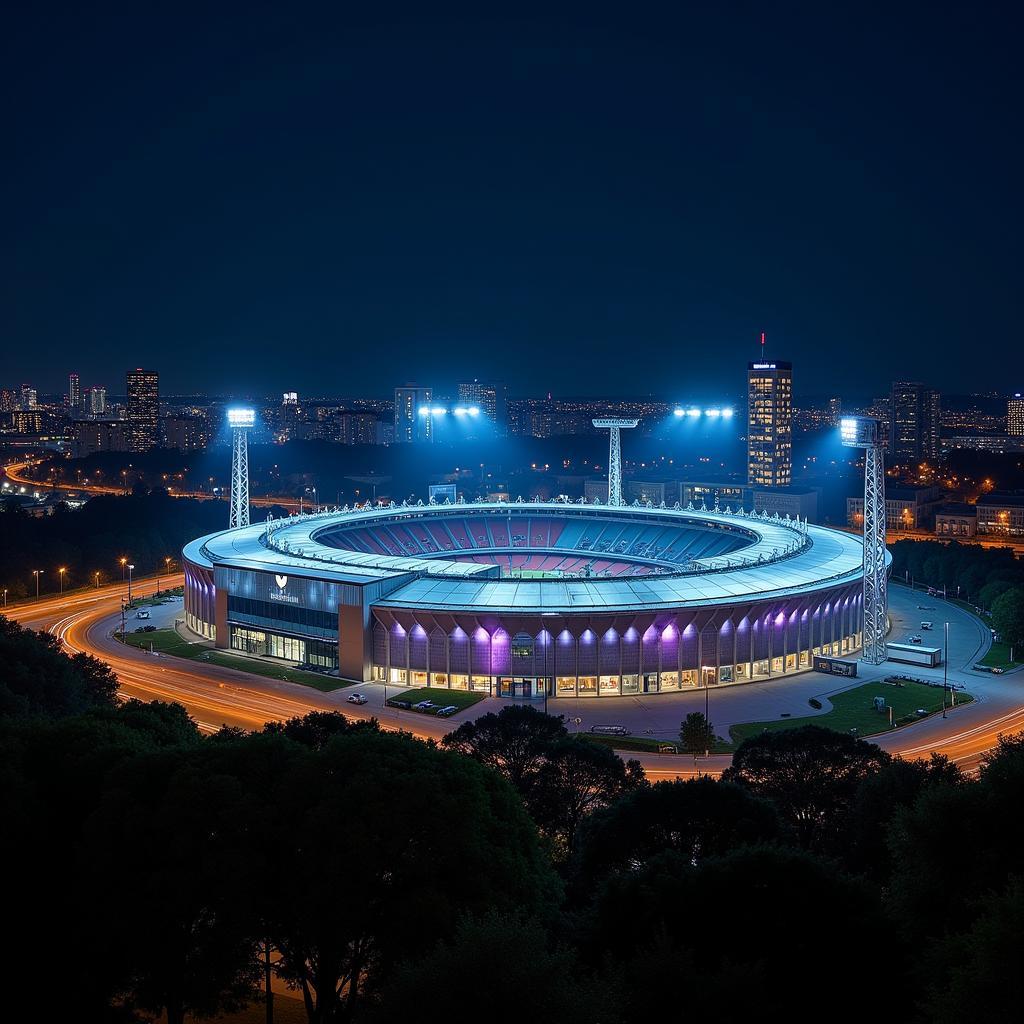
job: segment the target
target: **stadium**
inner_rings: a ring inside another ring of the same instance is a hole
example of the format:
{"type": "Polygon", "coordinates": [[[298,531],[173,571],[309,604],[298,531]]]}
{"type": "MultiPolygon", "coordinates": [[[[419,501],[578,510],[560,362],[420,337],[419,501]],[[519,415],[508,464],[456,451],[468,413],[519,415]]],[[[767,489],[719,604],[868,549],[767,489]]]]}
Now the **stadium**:
{"type": "Polygon", "coordinates": [[[519,502],[512,503],[402,504],[312,513],[231,529],[194,540],[184,550],[186,627],[223,648],[331,672],[351,681],[461,689],[519,698],[597,697],[661,693],[765,679],[809,669],[814,655],[840,656],[859,649],[862,629],[862,540],[804,522],[737,510],[519,502]]]}

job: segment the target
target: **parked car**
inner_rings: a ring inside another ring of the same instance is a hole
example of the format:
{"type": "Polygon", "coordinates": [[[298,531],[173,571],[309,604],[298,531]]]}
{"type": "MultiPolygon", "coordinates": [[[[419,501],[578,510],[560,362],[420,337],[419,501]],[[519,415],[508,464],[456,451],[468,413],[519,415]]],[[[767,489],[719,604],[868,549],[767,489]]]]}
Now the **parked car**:
{"type": "Polygon", "coordinates": [[[991,668],[991,672],[994,674],[1004,674],[1004,668],[996,666],[991,668]]]}
{"type": "Polygon", "coordinates": [[[922,637],[919,635],[912,635],[907,638],[910,643],[918,644],[922,643],[922,637]]]}
{"type": "Polygon", "coordinates": [[[435,706],[432,701],[425,700],[413,705],[413,709],[418,710],[424,711],[429,709],[435,706]]]}
{"type": "Polygon", "coordinates": [[[405,700],[391,698],[387,702],[387,706],[404,709],[410,709],[411,705],[409,701],[405,700]]]}
{"type": "Polygon", "coordinates": [[[359,693],[353,693],[348,696],[347,701],[357,705],[363,705],[367,703],[368,699],[366,696],[359,693]]]}
{"type": "Polygon", "coordinates": [[[626,727],[619,725],[595,725],[590,728],[591,733],[597,735],[607,735],[624,736],[628,734],[626,727]]]}
{"type": "Polygon", "coordinates": [[[450,705],[444,707],[438,708],[435,713],[438,717],[448,717],[457,711],[458,707],[454,705],[450,705]]]}
{"type": "Polygon", "coordinates": [[[151,618],[149,610],[141,610],[137,612],[136,617],[138,619],[147,619],[151,618]]]}

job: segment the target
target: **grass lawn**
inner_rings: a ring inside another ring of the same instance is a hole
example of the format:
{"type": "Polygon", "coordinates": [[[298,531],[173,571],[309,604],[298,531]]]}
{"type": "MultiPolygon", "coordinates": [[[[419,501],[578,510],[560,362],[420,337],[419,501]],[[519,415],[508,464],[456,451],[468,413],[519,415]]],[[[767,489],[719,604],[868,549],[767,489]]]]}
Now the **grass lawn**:
{"type": "MultiPolygon", "coordinates": [[[[653,753],[659,753],[662,746],[673,746],[678,753],[692,758],[692,754],[683,752],[680,741],[660,740],[648,737],[596,735],[588,732],[580,732],[579,735],[590,741],[622,751],[653,753]]],[[[735,745],[717,736],[710,753],[730,753],[735,749],[735,745]]]]}
{"type": "Polygon", "coordinates": [[[124,636],[124,642],[132,646],[172,656],[198,660],[228,668],[261,676],[305,685],[323,692],[329,692],[350,685],[349,681],[318,673],[297,670],[270,662],[235,656],[212,648],[202,643],[190,643],[182,638],[174,629],[159,629],[152,632],[128,633],[124,636]]]}
{"type": "Polygon", "coordinates": [[[1018,659],[1010,660],[1010,646],[1002,641],[993,641],[990,649],[981,660],[980,664],[992,667],[1001,667],[1008,670],[1023,663],[1018,659]]]}
{"type": "MultiPolygon", "coordinates": [[[[457,707],[460,712],[482,700],[487,695],[481,693],[443,688],[426,687],[408,690],[400,690],[388,698],[388,705],[395,706],[396,700],[410,705],[409,710],[417,711],[412,705],[427,700],[432,701],[436,706],[443,707],[453,705],[457,707]]],[[[428,714],[434,714],[431,708],[417,713],[428,714]]]]}
{"type": "MultiPolygon", "coordinates": [[[[893,719],[896,727],[920,720],[916,714],[917,709],[923,709],[930,715],[942,710],[943,688],[914,682],[904,682],[899,686],[879,681],[861,685],[829,697],[834,710],[821,715],[742,724],[730,727],[730,736],[737,743],[768,730],[786,729],[812,724],[847,733],[854,728],[862,738],[890,731],[888,712],[877,712],[873,706],[873,697],[884,696],[887,704],[893,707],[893,719]]],[[[955,695],[957,707],[974,699],[970,694],[958,690],[955,695]]],[[[951,697],[947,691],[946,700],[949,708],[951,697]]]]}

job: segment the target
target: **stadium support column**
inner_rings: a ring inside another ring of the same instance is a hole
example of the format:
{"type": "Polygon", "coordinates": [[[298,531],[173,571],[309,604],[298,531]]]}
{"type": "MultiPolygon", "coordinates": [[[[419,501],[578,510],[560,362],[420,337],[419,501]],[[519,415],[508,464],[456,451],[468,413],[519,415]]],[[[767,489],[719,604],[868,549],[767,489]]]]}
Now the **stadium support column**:
{"type": "Polygon", "coordinates": [[[879,421],[869,417],[842,417],[840,428],[842,442],[845,446],[865,449],[864,507],[863,512],[863,623],[862,660],[876,666],[887,659],[886,634],[887,622],[886,521],[884,459],[879,421]]]}
{"type": "Polygon", "coordinates": [[[227,414],[233,437],[229,528],[249,526],[249,492],[247,439],[248,429],[254,425],[254,411],[250,409],[230,409],[227,414]]]}
{"type": "Polygon", "coordinates": [[[634,428],[638,425],[639,419],[597,418],[592,421],[595,428],[609,430],[608,491],[608,498],[607,505],[615,507],[620,507],[624,504],[622,487],[621,440],[620,430],[634,428]]]}

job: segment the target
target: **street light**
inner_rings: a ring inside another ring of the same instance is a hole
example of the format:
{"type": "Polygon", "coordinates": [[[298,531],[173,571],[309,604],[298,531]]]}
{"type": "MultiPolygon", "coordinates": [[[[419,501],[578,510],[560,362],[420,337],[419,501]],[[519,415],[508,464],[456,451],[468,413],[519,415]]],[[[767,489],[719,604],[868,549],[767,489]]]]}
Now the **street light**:
{"type": "Polygon", "coordinates": [[[66,568],[61,566],[58,570],[59,575],[60,587],[60,594],[62,597],[63,591],[64,576],[66,572],[66,568]]]}
{"type": "Polygon", "coordinates": [[[44,570],[40,570],[36,569],[38,570],[33,570],[33,574],[35,578],[36,588],[36,598],[39,599],[39,579],[44,570]]]}
{"type": "Polygon", "coordinates": [[[127,563],[127,558],[122,556],[119,560],[121,566],[122,572],[122,582],[126,581],[125,580],[125,571],[127,563]]]}
{"type": "Polygon", "coordinates": [[[136,566],[130,562],[127,566],[128,572],[128,602],[130,606],[132,599],[131,591],[132,577],[132,572],[136,566]]]}
{"type": "Polygon", "coordinates": [[[95,586],[97,590],[99,587],[100,572],[96,571],[94,574],[95,582],[95,586]]]}

